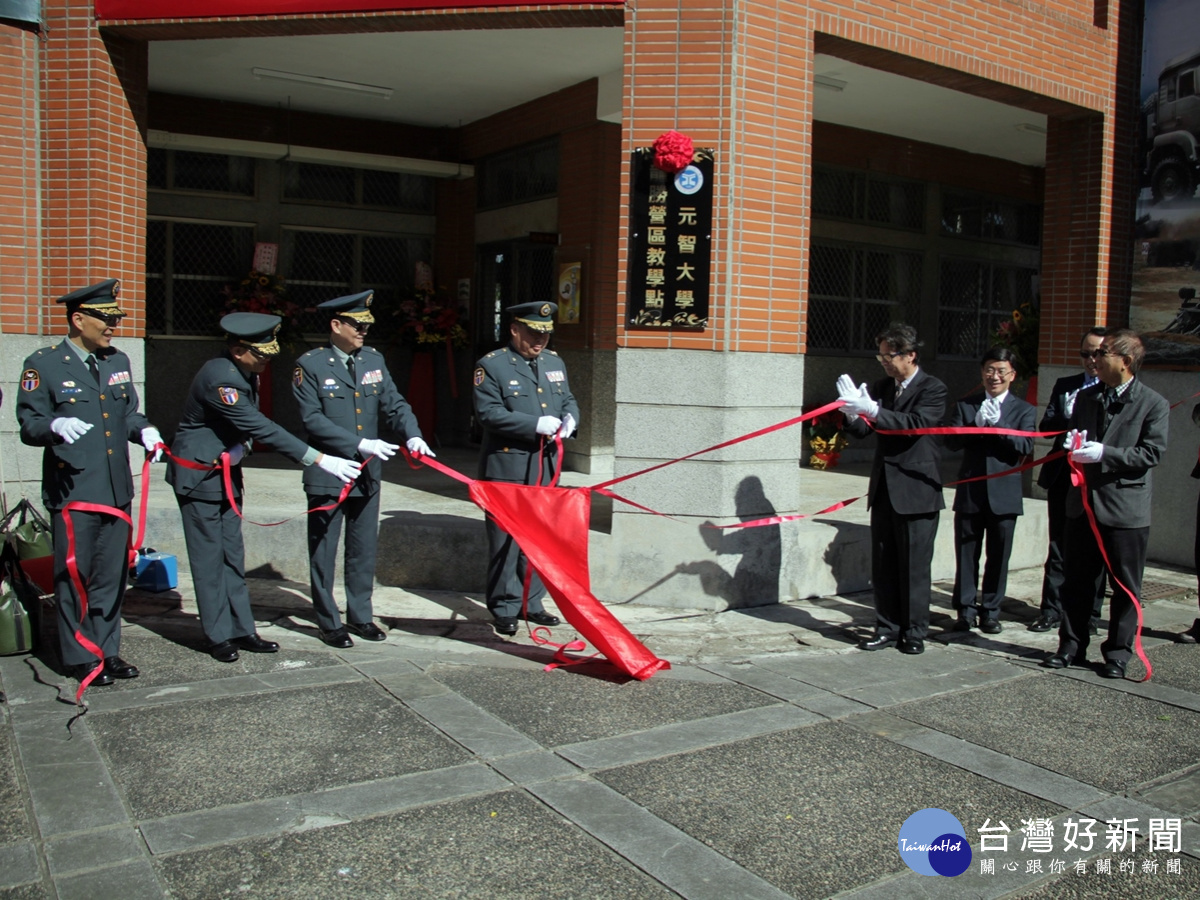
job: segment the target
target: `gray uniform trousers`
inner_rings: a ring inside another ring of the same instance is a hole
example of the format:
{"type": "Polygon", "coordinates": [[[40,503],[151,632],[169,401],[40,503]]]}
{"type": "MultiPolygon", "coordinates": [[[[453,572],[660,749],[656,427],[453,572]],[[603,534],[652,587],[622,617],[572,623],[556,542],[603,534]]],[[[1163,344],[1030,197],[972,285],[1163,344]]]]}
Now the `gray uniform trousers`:
{"type": "MultiPolygon", "coordinates": [[[[377,488],[368,496],[351,495],[340,505],[331,510],[310,513],[308,519],[308,547],[310,555],[310,579],[313,604],[319,627],[324,631],[334,631],[343,626],[332,592],[338,544],[344,518],[346,523],[344,553],[344,573],[347,621],[357,625],[372,623],[373,616],[372,598],[378,539],[380,494],[377,488]]],[[[336,503],[337,495],[325,496],[308,494],[309,509],[336,503]]]]}
{"type": "Polygon", "coordinates": [[[257,633],[244,571],[244,546],[240,519],[227,499],[216,501],[190,498],[177,494],[196,597],[205,636],[214,644],[257,633]]]}
{"type": "MultiPolygon", "coordinates": [[[[115,516],[74,510],[70,515],[75,542],[75,554],[80,579],[87,593],[88,607],[86,626],[81,632],[100,647],[105,658],[119,655],[122,602],[127,582],[128,557],[131,535],[129,524],[115,516]]],[[[80,629],[80,609],[66,564],[68,542],[65,521],[61,510],[50,510],[54,548],[54,589],[58,614],[59,646],[63,664],[69,666],[96,662],[96,657],[82,647],[74,637],[76,630],[80,629]]],[[[127,514],[131,507],[127,504],[123,509],[127,514]]]]}

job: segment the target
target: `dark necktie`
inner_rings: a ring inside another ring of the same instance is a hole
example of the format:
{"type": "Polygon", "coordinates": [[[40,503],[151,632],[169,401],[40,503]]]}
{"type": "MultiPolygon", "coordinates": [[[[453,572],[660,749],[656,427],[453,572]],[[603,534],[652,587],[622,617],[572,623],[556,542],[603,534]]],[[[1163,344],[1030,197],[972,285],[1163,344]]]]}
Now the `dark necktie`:
{"type": "Polygon", "coordinates": [[[1115,389],[1107,387],[1103,390],[1101,397],[1102,403],[1101,428],[1099,437],[1103,437],[1112,420],[1116,402],[1118,395],[1115,389]]]}
{"type": "Polygon", "coordinates": [[[97,386],[100,386],[100,378],[98,370],[98,365],[95,356],[91,354],[89,354],[86,361],[89,371],[97,386]]]}
{"type": "Polygon", "coordinates": [[[354,355],[348,355],[346,361],[346,366],[353,384],[357,390],[358,384],[356,372],[356,364],[354,355]]]}
{"type": "Polygon", "coordinates": [[[893,400],[893,408],[895,408],[904,390],[904,386],[902,382],[897,382],[893,400]]]}
{"type": "Polygon", "coordinates": [[[536,356],[528,361],[529,366],[535,381],[536,382],[539,376],[538,373],[538,362],[536,356]]]}

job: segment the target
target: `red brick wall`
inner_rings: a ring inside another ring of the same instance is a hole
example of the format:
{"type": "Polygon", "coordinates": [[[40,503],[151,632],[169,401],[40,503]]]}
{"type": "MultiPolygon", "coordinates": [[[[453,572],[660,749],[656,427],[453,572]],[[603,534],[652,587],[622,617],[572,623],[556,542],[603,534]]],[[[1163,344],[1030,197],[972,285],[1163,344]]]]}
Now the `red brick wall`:
{"type": "Polygon", "coordinates": [[[42,291],[39,283],[38,204],[38,133],[36,111],[38,38],[34,33],[0,24],[0,97],[5,98],[0,104],[0,329],[8,333],[37,332],[36,300],[42,291]]]}
{"type": "Polygon", "coordinates": [[[47,0],[42,8],[48,30],[41,50],[41,89],[44,166],[45,306],[51,317],[61,322],[61,310],[52,299],[74,289],[112,276],[122,280],[121,306],[131,315],[122,325],[123,333],[136,336],[142,332],[144,303],[145,153],[138,117],[144,117],[146,45],[117,39],[105,44],[94,25],[91,0],[47,0]],[[133,92],[133,104],[125,90],[133,92]]]}
{"type": "MultiPolygon", "coordinates": [[[[720,0],[641,0],[626,17],[624,158],[671,127],[716,150],[716,207],[710,328],[703,333],[621,332],[621,342],[630,346],[778,352],[803,351],[811,143],[812,55],[819,49],[860,63],[1042,112],[1052,117],[1048,143],[1068,142],[1064,130],[1087,142],[1071,155],[1048,148],[1044,269],[1043,316],[1053,322],[1082,322],[1107,309],[1110,270],[1119,276],[1124,263],[1112,261],[1116,79],[1121,21],[1117,7],[1079,0],[1039,3],[988,2],[984,0],[889,0],[853,5],[831,0],[795,3],[766,0],[737,6],[720,0]]],[[[1049,341],[1043,362],[1068,362],[1067,351],[1049,341]]],[[[628,198],[622,187],[621,237],[627,239],[628,198]]],[[[623,289],[613,318],[624,321],[623,289]]],[[[624,162],[622,183],[629,183],[629,164],[624,162]]]]}

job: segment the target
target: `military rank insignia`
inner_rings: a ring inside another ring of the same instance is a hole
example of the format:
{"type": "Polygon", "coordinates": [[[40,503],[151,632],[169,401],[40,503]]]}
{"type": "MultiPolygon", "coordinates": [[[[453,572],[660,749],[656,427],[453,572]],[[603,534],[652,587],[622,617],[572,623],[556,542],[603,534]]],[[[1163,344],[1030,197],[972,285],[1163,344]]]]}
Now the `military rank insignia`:
{"type": "Polygon", "coordinates": [[[552,382],[564,382],[564,370],[550,370],[545,373],[548,380],[552,382]]]}
{"type": "Polygon", "coordinates": [[[129,371],[119,371],[111,374],[107,382],[109,386],[130,383],[131,379],[129,371]]]}
{"type": "MultiPolygon", "coordinates": [[[[476,387],[480,386],[484,382],[485,374],[483,367],[479,367],[474,370],[473,382],[476,387]]],[[[36,378],[36,372],[34,374],[36,378]]]]}
{"type": "Polygon", "coordinates": [[[370,370],[363,374],[362,384],[373,384],[382,382],[382,370],[378,369],[370,370]]]}
{"type": "Polygon", "coordinates": [[[293,385],[297,387],[301,386],[303,379],[303,369],[299,366],[295,366],[293,374],[293,385]]]}
{"type": "Polygon", "coordinates": [[[32,368],[24,371],[21,378],[21,386],[23,390],[28,391],[36,390],[40,384],[40,377],[38,371],[32,368]]]}
{"type": "Polygon", "coordinates": [[[227,405],[236,405],[239,398],[239,393],[236,388],[223,386],[218,389],[219,396],[222,402],[227,405]]]}

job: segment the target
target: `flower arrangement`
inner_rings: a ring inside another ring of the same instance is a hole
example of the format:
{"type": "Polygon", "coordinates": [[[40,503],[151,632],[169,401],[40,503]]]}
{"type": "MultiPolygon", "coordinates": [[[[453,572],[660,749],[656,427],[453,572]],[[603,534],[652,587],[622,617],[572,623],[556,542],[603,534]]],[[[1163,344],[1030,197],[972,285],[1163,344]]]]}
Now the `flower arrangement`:
{"type": "Polygon", "coordinates": [[[1031,302],[1025,302],[1013,310],[1010,319],[1001,322],[990,336],[991,346],[1001,346],[1012,350],[1015,356],[1015,367],[1018,377],[1023,379],[1036,375],[1038,367],[1038,353],[1040,322],[1037,310],[1031,302]]]}
{"type": "Polygon", "coordinates": [[[468,342],[467,332],[459,322],[459,312],[436,292],[426,289],[415,289],[409,298],[401,301],[394,315],[398,317],[398,336],[400,340],[414,347],[432,349],[437,345],[449,343],[452,347],[465,347],[468,342]]]}
{"type": "Polygon", "coordinates": [[[239,283],[225,285],[220,294],[224,298],[222,314],[234,312],[251,312],[278,315],[282,318],[281,337],[298,336],[301,332],[298,316],[304,311],[302,307],[286,298],[286,284],[284,279],[277,274],[251,270],[239,283]]]}
{"type": "Polygon", "coordinates": [[[810,467],[817,469],[830,469],[836,467],[840,459],[840,452],[850,444],[844,433],[844,417],[839,410],[833,410],[815,418],[808,420],[806,424],[807,443],[812,452],[809,461],[810,467]]]}

